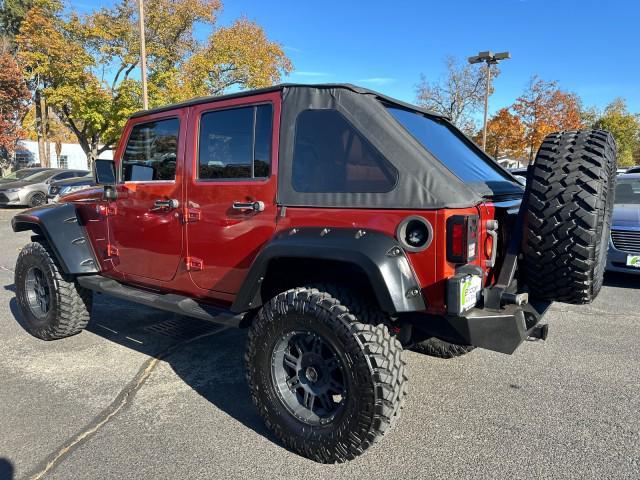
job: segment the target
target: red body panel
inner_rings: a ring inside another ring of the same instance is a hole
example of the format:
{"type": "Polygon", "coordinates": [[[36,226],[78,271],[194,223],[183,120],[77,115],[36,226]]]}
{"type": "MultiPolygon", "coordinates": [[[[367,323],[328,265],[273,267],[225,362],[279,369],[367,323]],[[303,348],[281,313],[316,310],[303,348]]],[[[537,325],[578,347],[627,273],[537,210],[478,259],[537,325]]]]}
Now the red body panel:
{"type": "MultiPolygon", "coordinates": [[[[394,237],[399,223],[406,217],[412,215],[420,215],[432,224],[434,235],[434,239],[428,248],[421,252],[413,253],[407,252],[408,257],[421,286],[427,309],[431,313],[443,313],[445,309],[445,289],[446,279],[455,274],[455,266],[446,261],[446,219],[453,215],[468,215],[482,213],[482,221],[490,218],[491,210],[485,207],[481,209],[472,208],[464,209],[430,210],[384,210],[300,208],[288,207],[284,218],[278,218],[278,231],[296,227],[315,226],[315,227],[356,228],[376,230],[394,237]]],[[[486,234],[484,228],[480,231],[479,248],[481,255],[472,263],[483,266],[485,257],[482,245],[486,234]]]]}
{"type": "Polygon", "coordinates": [[[280,93],[267,94],[235,99],[192,107],[190,113],[186,168],[187,208],[195,210],[200,219],[186,224],[187,255],[202,261],[202,270],[193,269],[190,274],[195,285],[201,289],[234,294],[238,291],[255,257],[264,244],[268,242],[274,234],[277,211],[276,204],[278,145],[280,110],[280,93]],[[217,110],[268,103],[273,106],[273,128],[271,146],[271,176],[265,179],[225,180],[197,180],[199,121],[203,113],[217,110]],[[232,209],[233,202],[249,202],[262,201],[265,206],[264,212],[232,209]]]}
{"type": "Polygon", "coordinates": [[[283,216],[276,202],[279,125],[281,105],[280,92],[270,93],[193,106],[136,118],[128,123],[115,154],[116,167],[119,168],[126,141],[133,125],[151,120],[178,116],[181,121],[175,182],[130,182],[118,185],[118,199],[107,209],[107,203],[101,200],[101,190],[83,191],[65,198],[78,206],[104,275],[153,288],[182,294],[227,306],[234,298],[259,251],[277,232],[296,227],[314,226],[355,228],[376,230],[394,237],[399,223],[408,215],[419,215],[430,221],[435,237],[429,247],[420,253],[406,253],[419,282],[429,313],[440,314],[446,311],[446,279],[455,274],[455,265],[446,261],[446,219],[452,215],[480,215],[478,254],[473,264],[481,266],[485,272],[485,282],[492,282],[491,273],[484,265],[490,255],[486,248],[486,220],[495,218],[496,210],[490,203],[476,208],[436,210],[387,210],[287,207],[283,216]],[[268,179],[212,181],[196,180],[199,117],[203,112],[256,103],[271,103],[274,109],[271,168],[271,175],[268,179]],[[149,212],[155,199],[177,198],[180,202],[180,209],[162,213],[149,212]],[[257,201],[264,202],[265,208],[263,212],[240,211],[231,208],[234,201],[257,201]],[[190,260],[193,268],[187,268],[190,260]]]}

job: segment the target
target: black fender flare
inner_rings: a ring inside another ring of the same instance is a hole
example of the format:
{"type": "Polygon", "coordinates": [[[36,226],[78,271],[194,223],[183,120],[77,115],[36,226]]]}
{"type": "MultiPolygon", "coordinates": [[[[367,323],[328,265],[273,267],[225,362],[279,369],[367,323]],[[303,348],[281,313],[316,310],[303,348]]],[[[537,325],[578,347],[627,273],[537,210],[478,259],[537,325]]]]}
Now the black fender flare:
{"type": "Polygon", "coordinates": [[[403,249],[393,237],[381,232],[370,230],[346,228],[326,228],[306,227],[292,229],[278,233],[261,251],[255,259],[231,307],[232,312],[241,312],[260,307],[267,299],[262,298],[261,286],[272,260],[286,258],[301,258],[338,261],[354,264],[362,269],[369,279],[382,310],[390,314],[405,312],[421,311],[425,309],[425,304],[417,278],[403,249]]]}
{"type": "Polygon", "coordinates": [[[11,223],[14,232],[18,232],[31,230],[38,235],[44,236],[55,255],[64,273],[72,275],[85,274],[94,274],[99,272],[98,263],[95,257],[85,230],[81,224],[74,204],[70,203],[51,204],[33,208],[13,216],[11,223]]]}

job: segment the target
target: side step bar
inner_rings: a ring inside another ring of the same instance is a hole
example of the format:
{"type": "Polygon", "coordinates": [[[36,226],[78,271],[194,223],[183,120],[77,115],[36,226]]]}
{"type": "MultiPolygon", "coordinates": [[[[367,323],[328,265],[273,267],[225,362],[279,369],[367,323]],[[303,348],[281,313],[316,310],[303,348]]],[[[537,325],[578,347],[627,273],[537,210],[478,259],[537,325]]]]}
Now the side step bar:
{"type": "Polygon", "coordinates": [[[229,311],[198,302],[188,297],[176,294],[163,294],[121,284],[115,280],[98,275],[77,276],[78,283],[83,287],[94,291],[148,306],[154,308],[233,327],[239,326],[244,314],[235,314],[229,311]]]}

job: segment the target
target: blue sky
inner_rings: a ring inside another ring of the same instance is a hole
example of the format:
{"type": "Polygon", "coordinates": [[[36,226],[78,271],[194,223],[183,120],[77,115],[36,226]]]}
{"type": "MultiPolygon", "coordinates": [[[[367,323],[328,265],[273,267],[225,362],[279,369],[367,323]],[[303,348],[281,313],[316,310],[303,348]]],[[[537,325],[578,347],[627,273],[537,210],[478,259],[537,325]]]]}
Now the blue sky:
{"type": "MultiPolygon", "coordinates": [[[[261,24],[271,39],[282,43],[296,70],[285,81],[312,83],[349,82],[372,88],[410,102],[415,101],[415,88],[422,72],[430,79],[438,79],[443,73],[443,59],[448,55],[465,58],[482,50],[511,51],[512,58],[501,65],[502,74],[495,81],[495,92],[490,101],[490,111],[510,105],[526,86],[531,75],[536,74],[546,80],[557,80],[561,88],[578,93],[586,105],[594,105],[601,108],[618,96],[626,98],[631,111],[640,111],[640,1],[518,0],[469,1],[441,0],[433,1],[323,0],[319,1],[259,0],[223,0],[224,10],[218,20],[225,25],[242,15],[261,24]]],[[[71,6],[82,12],[114,0],[71,0],[71,6]]]]}

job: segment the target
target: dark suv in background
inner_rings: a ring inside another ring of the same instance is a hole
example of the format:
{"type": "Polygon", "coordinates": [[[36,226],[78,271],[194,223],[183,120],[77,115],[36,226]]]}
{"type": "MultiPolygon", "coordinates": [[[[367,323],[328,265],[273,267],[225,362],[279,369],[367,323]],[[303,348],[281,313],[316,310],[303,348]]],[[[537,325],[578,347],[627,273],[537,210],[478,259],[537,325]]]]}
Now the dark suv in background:
{"type": "Polygon", "coordinates": [[[87,175],[61,180],[55,181],[50,184],[47,196],[47,203],[56,203],[64,196],[96,185],[94,177],[92,173],[88,173],[87,175]]]}

